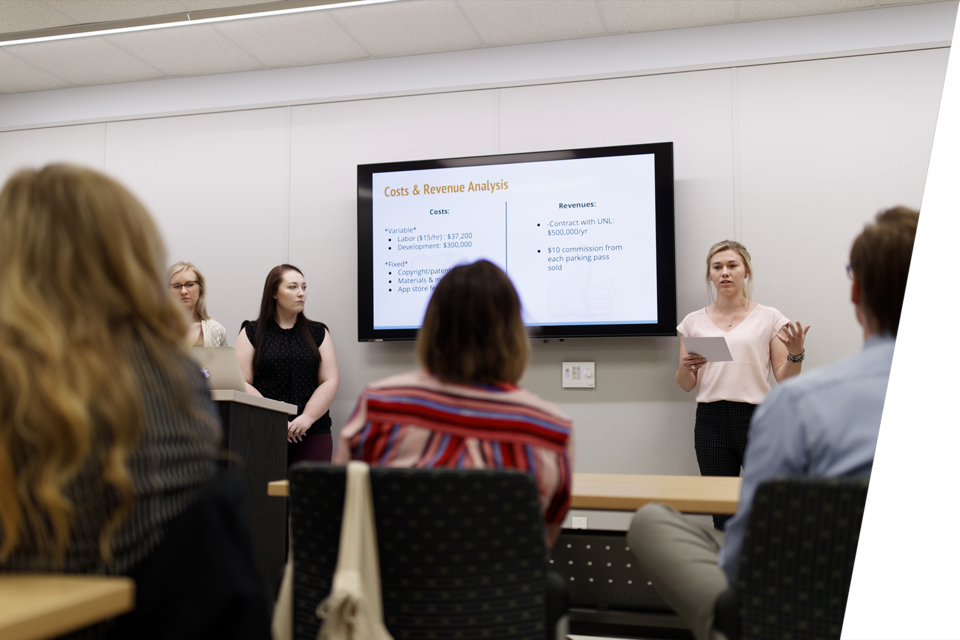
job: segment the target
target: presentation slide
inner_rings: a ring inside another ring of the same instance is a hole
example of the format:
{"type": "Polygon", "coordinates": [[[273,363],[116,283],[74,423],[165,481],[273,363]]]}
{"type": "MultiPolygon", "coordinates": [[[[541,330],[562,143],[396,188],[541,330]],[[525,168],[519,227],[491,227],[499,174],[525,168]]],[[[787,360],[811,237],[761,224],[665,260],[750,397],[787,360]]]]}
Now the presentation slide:
{"type": "Polygon", "coordinates": [[[647,154],[375,173],[372,177],[373,275],[373,329],[419,328],[435,284],[454,266],[484,258],[501,267],[509,275],[520,295],[527,326],[598,324],[646,324],[658,322],[655,174],[654,154],[647,154]]]}

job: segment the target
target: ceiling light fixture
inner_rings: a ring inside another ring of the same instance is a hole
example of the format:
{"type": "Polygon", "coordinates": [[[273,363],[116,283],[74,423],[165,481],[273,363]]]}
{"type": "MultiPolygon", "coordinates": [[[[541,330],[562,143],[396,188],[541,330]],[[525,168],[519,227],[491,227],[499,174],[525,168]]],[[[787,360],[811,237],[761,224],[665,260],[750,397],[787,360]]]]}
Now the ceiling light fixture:
{"type": "Polygon", "coordinates": [[[224,9],[152,17],[140,19],[90,24],[0,35],[0,47],[124,33],[203,24],[208,24],[252,18],[268,17],[324,10],[397,2],[402,0],[350,0],[341,2],[337,0],[296,0],[291,2],[280,2],[224,9]]]}

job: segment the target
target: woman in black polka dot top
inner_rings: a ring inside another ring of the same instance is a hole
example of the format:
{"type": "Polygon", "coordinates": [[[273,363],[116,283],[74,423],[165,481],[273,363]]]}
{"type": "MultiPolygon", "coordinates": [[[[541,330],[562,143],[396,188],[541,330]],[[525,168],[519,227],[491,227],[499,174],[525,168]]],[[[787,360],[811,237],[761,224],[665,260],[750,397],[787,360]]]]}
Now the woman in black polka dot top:
{"type": "Polygon", "coordinates": [[[303,312],[306,296],[306,284],[302,272],[292,265],[284,264],[273,268],[267,275],[258,320],[244,322],[235,345],[242,372],[250,393],[296,405],[298,410],[297,416],[288,423],[288,465],[305,460],[330,462],[332,451],[331,422],[329,409],[338,387],[339,379],[335,352],[327,328],[323,323],[308,321],[303,312]]]}

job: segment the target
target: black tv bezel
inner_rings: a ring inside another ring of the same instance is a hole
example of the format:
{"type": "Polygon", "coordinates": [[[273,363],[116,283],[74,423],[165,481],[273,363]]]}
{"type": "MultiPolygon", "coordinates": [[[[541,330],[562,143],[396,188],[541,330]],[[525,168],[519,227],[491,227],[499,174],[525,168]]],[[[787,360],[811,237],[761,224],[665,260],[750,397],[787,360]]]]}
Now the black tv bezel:
{"type": "Polygon", "coordinates": [[[662,142],[614,146],[396,162],[357,165],[358,293],[358,342],[416,340],[418,329],[373,329],[374,314],[373,215],[372,178],[375,173],[549,161],[654,154],[658,301],[658,322],[641,324],[556,325],[548,326],[529,326],[531,338],[626,337],[659,336],[675,336],[677,331],[673,157],[673,142],[662,142]]]}

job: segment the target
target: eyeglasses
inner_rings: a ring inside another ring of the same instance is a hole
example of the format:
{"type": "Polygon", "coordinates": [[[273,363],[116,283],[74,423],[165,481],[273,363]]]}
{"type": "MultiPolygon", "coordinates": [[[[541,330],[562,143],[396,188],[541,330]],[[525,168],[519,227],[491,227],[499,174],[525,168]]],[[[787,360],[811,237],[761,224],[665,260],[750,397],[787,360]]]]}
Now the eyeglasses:
{"type": "Polygon", "coordinates": [[[193,290],[198,286],[198,281],[190,281],[181,284],[179,283],[174,283],[170,284],[170,288],[178,292],[184,287],[189,291],[193,290]]]}
{"type": "Polygon", "coordinates": [[[846,264],[846,273],[848,277],[848,279],[853,280],[853,272],[852,268],[850,264],[846,264]]]}

